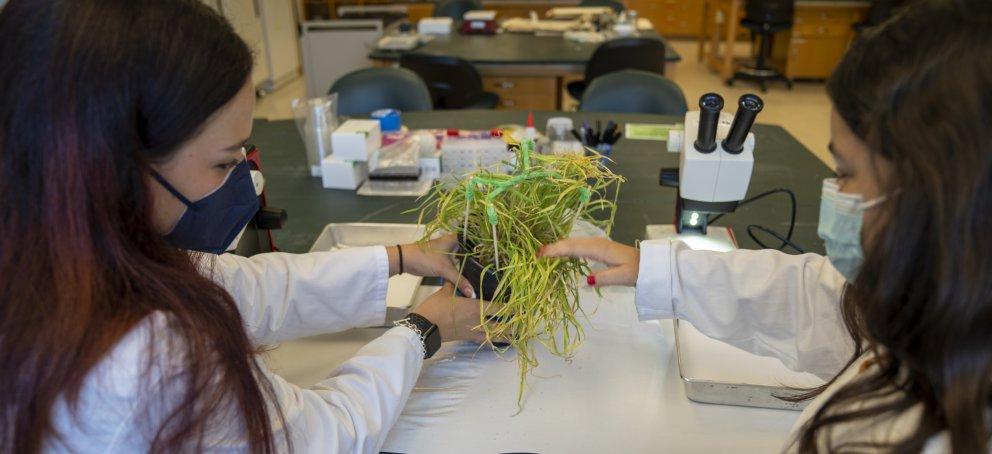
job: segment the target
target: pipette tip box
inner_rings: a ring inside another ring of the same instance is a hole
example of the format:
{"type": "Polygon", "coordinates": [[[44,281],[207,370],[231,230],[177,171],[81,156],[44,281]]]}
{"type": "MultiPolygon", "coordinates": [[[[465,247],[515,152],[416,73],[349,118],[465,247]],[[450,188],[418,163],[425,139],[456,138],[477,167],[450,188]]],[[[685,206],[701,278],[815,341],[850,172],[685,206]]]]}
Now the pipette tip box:
{"type": "Polygon", "coordinates": [[[352,119],[346,121],[332,133],[332,144],[333,156],[340,160],[351,161],[368,161],[373,151],[379,148],[382,142],[382,134],[379,120],[366,120],[352,119]]]}
{"type": "Polygon", "coordinates": [[[335,154],[327,157],[321,163],[322,177],[322,184],[324,188],[333,189],[339,189],[356,190],[368,178],[368,167],[367,162],[357,161],[349,161],[338,158],[335,154]]]}

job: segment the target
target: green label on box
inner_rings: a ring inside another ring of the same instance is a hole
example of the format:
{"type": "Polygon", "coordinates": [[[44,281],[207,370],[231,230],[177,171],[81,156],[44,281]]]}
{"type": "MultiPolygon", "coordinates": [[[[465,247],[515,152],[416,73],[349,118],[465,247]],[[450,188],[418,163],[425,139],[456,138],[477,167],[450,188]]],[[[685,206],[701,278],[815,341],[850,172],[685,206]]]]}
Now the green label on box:
{"type": "Polygon", "coordinates": [[[684,125],[680,123],[674,124],[660,124],[638,123],[627,123],[625,126],[625,138],[629,139],[640,140],[668,141],[668,131],[683,129],[684,125]]]}

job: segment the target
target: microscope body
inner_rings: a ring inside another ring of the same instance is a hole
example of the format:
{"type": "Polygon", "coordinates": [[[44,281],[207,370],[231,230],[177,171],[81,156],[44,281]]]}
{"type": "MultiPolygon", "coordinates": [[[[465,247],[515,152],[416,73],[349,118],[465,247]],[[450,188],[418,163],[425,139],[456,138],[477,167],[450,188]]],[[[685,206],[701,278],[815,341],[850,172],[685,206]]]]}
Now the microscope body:
{"type": "Polygon", "coordinates": [[[679,169],[662,169],[661,182],[663,186],[677,187],[676,226],[678,232],[693,231],[706,234],[708,215],[733,212],[740,201],[746,197],[754,165],[755,136],[750,130],[756,116],[763,106],[759,97],[748,94],[741,98],[738,112],[734,115],[721,111],[723,104],[722,98],[712,93],[703,96],[700,101],[700,110],[687,112],[683,131],[670,131],[668,149],[680,153],[679,169]]]}

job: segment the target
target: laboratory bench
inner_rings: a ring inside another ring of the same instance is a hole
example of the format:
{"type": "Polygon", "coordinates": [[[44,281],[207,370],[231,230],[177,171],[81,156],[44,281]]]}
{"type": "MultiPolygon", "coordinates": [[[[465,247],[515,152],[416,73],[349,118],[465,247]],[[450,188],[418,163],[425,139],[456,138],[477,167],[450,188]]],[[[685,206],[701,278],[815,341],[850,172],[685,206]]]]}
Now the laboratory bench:
{"type": "MultiPolygon", "coordinates": [[[[863,21],[871,3],[866,0],[797,0],[794,28],[775,35],[772,63],[783,70],[789,79],[806,79],[821,80],[828,77],[856,35],[853,26],[863,21]]],[[[724,80],[731,78],[738,61],[731,50],[735,43],[751,39],[739,23],[744,15],[744,0],[624,0],[627,7],[638,12],[640,17],[650,20],[658,34],[666,38],[686,38],[698,40],[698,59],[704,62],[724,80]]],[[[335,11],[338,6],[373,5],[394,5],[406,8],[409,19],[415,24],[420,18],[432,16],[435,1],[411,0],[308,0],[305,4],[308,18],[337,18],[335,11]]],[[[525,17],[533,10],[542,15],[552,7],[578,5],[578,0],[527,1],[523,0],[483,0],[483,6],[498,11],[498,18],[525,17]]],[[[521,83],[543,84],[543,88],[550,88],[552,80],[534,80],[523,81],[495,79],[486,84],[491,86],[521,83]]],[[[511,99],[505,108],[532,108],[521,104],[524,92],[511,99]]],[[[380,55],[372,59],[379,63],[388,62],[389,58],[380,55]]],[[[566,82],[581,79],[572,74],[565,78],[566,82]]],[[[559,103],[547,108],[563,108],[559,103]]],[[[529,103],[547,102],[546,98],[529,103]]]]}
{"type": "MultiPolygon", "coordinates": [[[[500,96],[499,109],[520,110],[562,110],[569,99],[565,87],[570,81],[583,79],[586,65],[599,43],[580,43],[567,40],[560,36],[538,36],[534,34],[505,32],[494,35],[464,35],[457,33],[432,37],[430,41],[415,49],[417,53],[458,57],[473,63],[483,76],[484,89],[500,96]]],[[[402,51],[375,49],[368,55],[374,64],[381,66],[396,65],[402,51]]],[[[666,42],[666,56],[665,73],[670,77],[676,70],[676,65],[682,57],[666,42]]],[[[642,36],[652,36],[664,40],[653,32],[642,32],[642,36]]]]}
{"type": "MultiPolygon", "coordinates": [[[[260,150],[269,205],[288,210],[289,220],[285,229],[274,231],[276,243],[282,250],[306,253],[326,224],[340,222],[416,222],[417,214],[408,211],[419,206],[414,198],[377,197],[360,197],[353,191],[323,189],[319,178],[310,178],[302,142],[293,122],[256,120],[252,139],[260,150]]],[[[752,129],[756,135],[755,164],[749,195],[780,187],[793,189],[798,200],[794,241],[812,252],[824,253],[823,244],[816,233],[822,179],[832,175],[832,171],[780,126],[759,124],[752,129]]],[[[620,189],[613,239],[632,245],[642,238],[647,224],[670,224],[674,218],[675,190],[659,186],[659,172],[662,167],[677,167],[679,154],[666,152],[665,142],[625,139],[618,142],[613,153],[611,168],[629,180],[620,189]]],[[[496,125],[525,123],[527,113],[522,111],[433,111],[403,113],[403,123],[410,128],[455,128],[488,130],[496,125]]],[[[743,207],[720,220],[719,224],[731,225],[742,248],[757,248],[744,229],[750,224],[759,224],[783,232],[788,229],[789,213],[788,199],[772,197],[743,207]]],[[[656,115],[537,111],[534,122],[541,130],[550,116],[568,116],[578,121],[600,122],[669,124],[682,123],[682,118],[656,115]]]]}
{"type": "MultiPolygon", "coordinates": [[[[406,9],[411,22],[416,23],[419,19],[432,16],[434,8],[438,2],[431,0],[305,0],[304,5],[304,16],[309,20],[323,20],[340,18],[338,11],[339,7],[364,6],[401,6],[406,9]]],[[[527,17],[531,10],[543,16],[550,8],[559,7],[578,6],[581,0],[481,0],[484,8],[497,11],[498,18],[519,17],[527,17]]]]}
{"type": "MultiPolygon", "coordinates": [[[[690,401],[682,384],[672,321],[638,322],[631,288],[606,288],[599,294],[582,286],[579,299],[589,318],[583,318],[586,337],[569,362],[537,349],[540,364],[529,379],[522,408],[516,407],[520,373],[512,351],[502,355],[470,343],[449,343],[423,365],[419,379],[383,446],[383,451],[401,453],[532,452],[777,452],[782,448],[799,413],[795,411],[705,404],[690,401]]],[[[322,189],[319,178],[310,177],[301,139],[292,121],[256,121],[252,140],[260,149],[269,205],[288,209],[289,221],[283,230],[274,231],[277,245],[286,252],[307,252],[327,223],[362,222],[412,223],[417,221],[416,198],[362,197],[351,191],[322,189]]],[[[759,124],[752,129],[756,135],[755,164],[749,195],[781,186],[794,190],[799,202],[794,240],[815,253],[824,251],[816,233],[821,180],[832,172],[781,127],[759,124]]],[[[672,223],[676,191],[658,186],[659,168],[677,166],[678,155],[667,152],[664,142],[624,139],[614,148],[612,169],[628,179],[620,191],[613,239],[630,244],[643,237],[646,225],[672,223]]],[[[285,342],[265,355],[271,369],[297,385],[309,386],[318,382],[388,327],[358,329],[285,342]]],[[[403,113],[403,123],[410,128],[450,128],[483,129],[524,121],[525,112],[491,111],[432,112],[403,113]]],[[[743,232],[747,224],[760,224],[783,231],[788,227],[789,207],[784,197],[752,203],[723,218],[719,224],[731,225],[742,248],[756,248],[743,232]]],[[[577,121],[603,121],[673,124],[683,119],[676,117],[632,114],[536,112],[536,124],[543,125],[548,117],[566,115],[577,121]]],[[[417,299],[425,298],[434,288],[422,287],[417,299]]]]}
{"type": "MultiPolygon", "coordinates": [[[[701,33],[703,25],[703,15],[705,0],[624,0],[627,7],[638,12],[640,17],[649,19],[664,37],[696,38],[701,33]]],[[[310,20],[338,19],[337,8],[341,6],[401,6],[405,8],[411,22],[416,23],[419,19],[432,16],[436,2],[421,0],[308,0],[304,3],[305,17],[310,20]]],[[[481,0],[485,8],[497,11],[498,18],[527,17],[532,10],[543,16],[550,8],[576,6],[582,2],[574,0],[481,0]]]]}

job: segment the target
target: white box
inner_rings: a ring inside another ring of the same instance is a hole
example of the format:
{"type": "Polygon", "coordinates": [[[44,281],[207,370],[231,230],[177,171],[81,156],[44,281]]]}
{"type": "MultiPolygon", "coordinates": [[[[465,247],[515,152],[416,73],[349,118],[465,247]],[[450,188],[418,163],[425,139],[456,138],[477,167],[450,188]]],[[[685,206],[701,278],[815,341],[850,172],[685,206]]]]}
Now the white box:
{"type": "Polygon", "coordinates": [[[441,174],[441,153],[439,150],[428,154],[420,154],[419,163],[421,170],[421,176],[424,178],[439,179],[441,174]]]}
{"type": "Polygon", "coordinates": [[[367,161],[374,150],[380,148],[382,141],[380,122],[376,120],[364,120],[350,119],[339,126],[332,134],[332,155],[340,160],[351,161],[367,161]]]}
{"type": "Polygon", "coordinates": [[[444,35],[451,34],[453,26],[453,19],[449,17],[437,17],[435,18],[423,18],[418,23],[418,32],[421,34],[433,34],[444,35]]]}
{"type": "Polygon", "coordinates": [[[322,176],[322,184],[324,188],[356,190],[366,179],[368,175],[368,166],[366,162],[354,161],[349,161],[338,159],[333,155],[325,158],[321,164],[322,176]]]}

